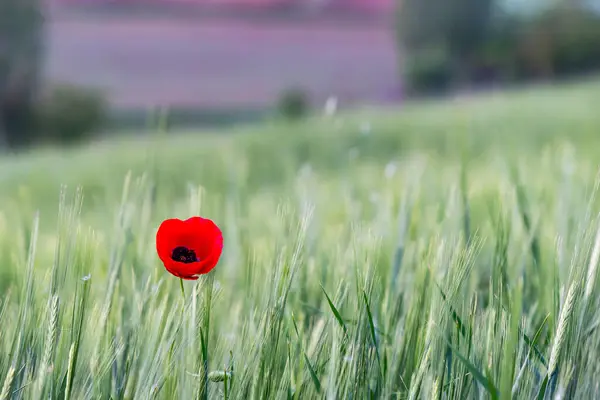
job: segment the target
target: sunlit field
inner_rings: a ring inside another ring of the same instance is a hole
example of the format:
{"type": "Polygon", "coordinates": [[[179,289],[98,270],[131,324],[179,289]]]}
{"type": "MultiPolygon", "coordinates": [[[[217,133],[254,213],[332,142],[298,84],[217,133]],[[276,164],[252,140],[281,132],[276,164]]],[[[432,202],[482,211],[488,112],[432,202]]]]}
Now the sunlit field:
{"type": "Polygon", "coordinates": [[[402,109],[365,109],[329,116],[318,115],[294,126],[276,122],[224,132],[170,134],[158,128],[148,136],[112,140],[66,151],[46,149],[0,158],[0,399],[480,399],[600,399],[600,293],[597,270],[600,253],[598,176],[600,156],[600,84],[594,82],[410,105],[402,109]],[[179,279],[167,273],[156,255],[155,231],[163,219],[196,215],[212,218],[223,230],[225,246],[219,266],[196,281],[185,281],[183,296],[179,279]]]}

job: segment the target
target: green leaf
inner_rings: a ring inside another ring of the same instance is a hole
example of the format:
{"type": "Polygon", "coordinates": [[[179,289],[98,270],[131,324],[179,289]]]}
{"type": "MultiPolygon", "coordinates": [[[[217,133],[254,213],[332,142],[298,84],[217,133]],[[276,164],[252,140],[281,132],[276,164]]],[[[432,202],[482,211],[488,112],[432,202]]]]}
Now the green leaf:
{"type": "Polygon", "coordinates": [[[487,390],[493,400],[497,400],[499,394],[497,388],[492,381],[484,376],[477,368],[477,367],[466,358],[446,340],[448,345],[452,352],[463,364],[469,371],[478,382],[487,390]]]}
{"type": "Polygon", "coordinates": [[[548,376],[546,375],[542,383],[538,392],[538,394],[536,397],[537,400],[543,400],[545,396],[546,390],[548,383],[548,376]]]}
{"type": "Polygon", "coordinates": [[[381,372],[381,363],[378,346],[375,327],[372,316],[366,292],[363,289],[363,297],[365,304],[369,323],[373,344],[375,348],[379,366],[381,372]]]}
{"type": "Polygon", "coordinates": [[[312,379],[314,385],[318,393],[322,392],[321,391],[321,385],[320,381],[317,376],[315,371],[312,366],[308,357],[304,351],[303,350],[304,357],[312,379]]]}
{"type": "Polygon", "coordinates": [[[345,334],[347,334],[347,328],[345,324],[341,315],[335,306],[330,298],[322,285],[320,285],[324,294],[333,313],[340,326],[341,326],[344,331],[345,334]]]}
{"type": "MultiPolygon", "coordinates": [[[[454,308],[448,303],[448,307],[449,307],[452,314],[452,317],[456,324],[462,336],[466,338],[467,334],[466,328],[460,317],[458,315],[454,308]]],[[[437,282],[434,281],[435,284],[440,292],[443,299],[446,302],[447,298],[445,294],[437,282]]]]}

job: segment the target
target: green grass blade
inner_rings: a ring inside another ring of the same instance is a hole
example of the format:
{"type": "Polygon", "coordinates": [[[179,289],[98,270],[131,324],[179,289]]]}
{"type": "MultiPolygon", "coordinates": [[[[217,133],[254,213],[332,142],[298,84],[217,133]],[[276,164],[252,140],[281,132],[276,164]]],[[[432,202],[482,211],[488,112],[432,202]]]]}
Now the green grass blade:
{"type": "Polygon", "coordinates": [[[369,325],[371,337],[376,352],[376,356],[378,361],[379,372],[381,373],[382,369],[379,347],[375,326],[373,319],[369,302],[366,292],[363,289],[363,299],[366,309],[369,325]]]}
{"type": "Polygon", "coordinates": [[[342,328],[345,334],[347,334],[347,328],[344,321],[339,312],[333,303],[331,299],[327,293],[322,285],[321,284],[321,288],[328,302],[329,306],[335,317],[337,321],[342,328]]]}
{"type": "Polygon", "coordinates": [[[487,391],[490,395],[493,400],[497,400],[499,395],[498,389],[497,388],[490,379],[486,378],[479,370],[475,365],[474,365],[446,340],[448,345],[452,352],[457,358],[467,369],[473,376],[475,380],[483,386],[487,391]]]}
{"type": "Polygon", "coordinates": [[[319,379],[314,369],[311,364],[310,360],[305,352],[303,352],[307,367],[311,376],[311,378],[317,392],[317,393],[321,393],[321,384],[319,379]]]}

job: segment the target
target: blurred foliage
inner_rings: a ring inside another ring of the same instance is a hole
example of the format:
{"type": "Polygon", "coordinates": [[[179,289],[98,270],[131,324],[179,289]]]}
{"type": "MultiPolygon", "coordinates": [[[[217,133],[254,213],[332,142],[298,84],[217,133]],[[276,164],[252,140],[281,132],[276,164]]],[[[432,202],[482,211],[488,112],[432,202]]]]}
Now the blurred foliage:
{"type": "Polygon", "coordinates": [[[40,71],[43,60],[43,30],[44,24],[41,1],[37,0],[1,0],[0,5],[0,136],[9,147],[19,147],[27,144],[33,131],[32,121],[33,103],[40,84],[40,71]]]}
{"type": "Polygon", "coordinates": [[[545,41],[543,49],[546,53],[539,55],[547,66],[546,69],[554,76],[558,77],[590,72],[600,68],[600,16],[583,8],[562,6],[555,8],[544,13],[533,21],[533,26],[528,35],[530,46],[524,53],[535,50],[535,42],[545,41]]]}
{"type": "Polygon", "coordinates": [[[47,95],[42,97],[37,105],[36,112],[37,129],[40,141],[66,145],[81,142],[102,127],[107,122],[108,106],[103,95],[92,89],[68,85],[57,85],[51,89],[47,95]]]}
{"type": "Polygon", "coordinates": [[[296,88],[291,88],[282,92],[279,98],[277,107],[279,115],[288,120],[295,120],[303,118],[307,115],[309,108],[309,101],[306,93],[302,89],[296,88]]]}
{"type": "Polygon", "coordinates": [[[398,31],[404,61],[404,72],[408,88],[420,93],[445,90],[452,87],[459,86],[545,79],[558,79],[594,71],[600,69],[600,15],[586,8],[580,3],[559,3],[528,15],[501,12],[491,0],[404,0],[399,8],[398,31]],[[473,7],[466,7],[469,1],[473,3],[473,7]]]}
{"type": "Polygon", "coordinates": [[[413,54],[405,65],[405,76],[407,81],[406,90],[410,93],[434,93],[447,90],[451,84],[453,76],[451,65],[451,56],[445,46],[431,46],[413,54]]]}
{"type": "Polygon", "coordinates": [[[62,86],[52,87],[41,81],[41,70],[44,59],[44,6],[40,0],[1,0],[0,5],[0,140],[0,144],[12,149],[21,148],[39,142],[72,143],[80,140],[99,127],[106,117],[106,105],[101,95],[90,90],[71,86],[62,86]]]}
{"type": "Polygon", "coordinates": [[[468,79],[471,59],[484,44],[491,20],[493,0],[401,0],[397,27],[402,55],[406,63],[405,68],[409,87],[421,90],[426,90],[425,86],[431,86],[427,91],[445,89],[448,85],[448,73],[455,79],[468,79]]]}

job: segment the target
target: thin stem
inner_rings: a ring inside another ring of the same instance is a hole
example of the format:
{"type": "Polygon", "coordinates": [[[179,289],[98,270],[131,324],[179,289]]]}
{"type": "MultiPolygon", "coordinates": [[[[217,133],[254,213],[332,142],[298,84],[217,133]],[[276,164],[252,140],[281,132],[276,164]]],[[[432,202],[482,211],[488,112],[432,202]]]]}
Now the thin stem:
{"type": "Polygon", "coordinates": [[[186,300],[184,286],[183,280],[184,279],[180,278],[180,287],[182,295],[182,299],[181,316],[181,322],[183,325],[183,321],[185,310],[185,306],[186,300]]]}
{"type": "Polygon", "coordinates": [[[196,398],[198,400],[208,400],[208,369],[209,363],[208,344],[210,328],[210,320],[214,275],[210,274],[204,277],[203,282],[205,286],[205,294],[203,300],[204,313],[203,314],[203,319],[200,326],[201,356],[199,368],[199,373],[201,379],[196,398]]]}
{"type": "Polygon", "coordinates": [[[229,400],[228,391],[228,370],[226,366],[225,365],[224,372],[224,400],[229,400]]]}

